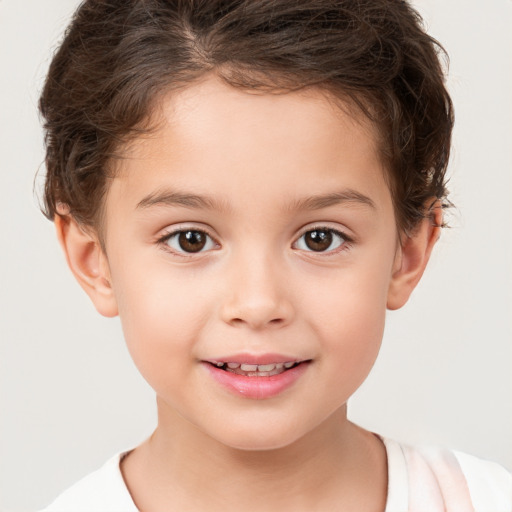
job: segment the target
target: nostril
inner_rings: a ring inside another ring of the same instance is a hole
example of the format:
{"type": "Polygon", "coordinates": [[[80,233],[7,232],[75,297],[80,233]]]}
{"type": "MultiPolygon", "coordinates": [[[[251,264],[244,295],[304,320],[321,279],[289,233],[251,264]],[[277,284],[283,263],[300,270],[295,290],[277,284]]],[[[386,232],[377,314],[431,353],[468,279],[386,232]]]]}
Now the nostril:
{"type": "Polygon", "coordinates": [[[221,316],[223,321],[234,327],[248,327],[254,329],[260,329],[266,327],[280,328],[289,323],[293,317],[293,308],[289,302],[284,300],[280,301],[276,300],[263,300],[263,298],[247,298],[239,297],[227,302],[221,306],[221,316]]]}
{"type": "Polygon", "coordinates": [[[241,326],[247,324],[254,327],[268,325],[278,326],[286,322],[283,318],[276,318],[268,320],[267,322],[258,320],[250,319],[245,320],[241,318],[234,318],[229,322],[235,326],[241,326]]]}

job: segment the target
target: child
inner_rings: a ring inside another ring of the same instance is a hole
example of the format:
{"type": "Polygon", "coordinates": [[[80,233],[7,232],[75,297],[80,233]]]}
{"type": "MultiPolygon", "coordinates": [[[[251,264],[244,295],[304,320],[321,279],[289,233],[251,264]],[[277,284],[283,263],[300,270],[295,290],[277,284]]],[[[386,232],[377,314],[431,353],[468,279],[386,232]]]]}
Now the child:
{"type": "Polygon", "coordinates": [[[70,268],[101,314],[120,317],[130,354],[157,396],[158,426],[151,437],[133,450],[118,455],[56,499],[47,511],[272,510],[422,511],[511,510],[512,477],[501,467],[460,453],[410,448],[362,429],[346,420],[346,402],[370,372],[380,347],[386,310],[403,307],[422,275],[443,224],[442,209],[447,204],[445,178],[453,119],[435,42],[421,30],[417,14],[404,2],[387,0],[357,1],[130,0],[118,3],[90,0],[83,2],[51,66],[41,101],[47,144],[46,214],[53,219],[70,268]]]}

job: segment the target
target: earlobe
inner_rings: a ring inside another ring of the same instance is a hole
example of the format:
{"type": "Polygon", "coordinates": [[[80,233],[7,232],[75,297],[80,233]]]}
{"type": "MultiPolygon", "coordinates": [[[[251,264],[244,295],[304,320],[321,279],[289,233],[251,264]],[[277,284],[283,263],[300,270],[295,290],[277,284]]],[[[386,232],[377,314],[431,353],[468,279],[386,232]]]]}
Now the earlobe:
{"type": "Polygon", "coordinates": [[[108,264],[106,256],[96,235],[80,226],[70,214],[56,215],[55,222],[57,236],[65,254],[68,265],[76,279],[91,299],[98,312],[107,317],[113,317],[118,314],[115,296],[111,284],[108,264]]]}
{"type": "Polygon", "coordinates": [[[387,308],[391,310],[399,309],[406,303],[422,276],[430,257],[433,247],[439,238],[442,224],[442,206],[438,200],[428,210],[430,214],[423,219],[412,235],[404,235],[398,248],[390,284],[388,291],[387,308]]]}

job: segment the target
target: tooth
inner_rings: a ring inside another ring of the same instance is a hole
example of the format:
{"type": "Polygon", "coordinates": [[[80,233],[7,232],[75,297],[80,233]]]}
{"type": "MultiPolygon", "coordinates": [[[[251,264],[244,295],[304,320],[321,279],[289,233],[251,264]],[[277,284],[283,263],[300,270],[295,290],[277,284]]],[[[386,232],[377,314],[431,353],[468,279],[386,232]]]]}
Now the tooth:
{"type": "Polygon", "coordinates": [[[285,364],[284,362],[284,367],[287,369],[291,368],[295,363],[296,362],[286,362],[285,364]]]}
{"type": "Polygon", "coordinates": [[[240,368],[241,368],[242,371],[249,372],[256,372],[258,368],[258,365],[245,364],[241,364],[240,368]]]}
{"type": "Polygon", "coordinates": [[[240,367],[240,364],[238,363],[228,362],[230,363],[227,363],[228,368],[232,369],[236,369],[240,367]]]}
{"type": "Polygon", "coordinates": [[[285,366],[284,365],[283,363],[278,363],[274,366],[276,366],[276,369],[281,369],[285,366]]]}
{"type": "Polygon", "coordinates": [[[263,372],[258,371],[257,375],[260,377],[268,377],[270,374],[270,372],[266,371],[261,371],[263,372]]]}
{"type": "Polygon", "coordinates": [[[220,362],[216,362],[215,364],[217,367],[221,367],[224,366],[224,363],[220,362]]]}
{"type": "Polygon", "coordinates": [[[284,371],[283,368],[278,369],[277,367],[276,369],[269,372],[269,376],[277,375],[283,372],[284,371]]]}
{"type": "Polygon", "coordinates": [[[264,365],[258,365],[258,371],[261,372],[268,372],[274,370],[276,366],[275,364],[268,364],[264,365]]]}

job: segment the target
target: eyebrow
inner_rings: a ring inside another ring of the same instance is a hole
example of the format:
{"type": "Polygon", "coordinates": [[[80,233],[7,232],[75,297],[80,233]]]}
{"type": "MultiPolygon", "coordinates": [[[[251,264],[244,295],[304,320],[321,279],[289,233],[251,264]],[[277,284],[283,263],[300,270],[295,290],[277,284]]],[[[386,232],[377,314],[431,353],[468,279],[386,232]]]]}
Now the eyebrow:
{"type": "MultiPolygon", "coordinates": [[[[143,209],[155,206],[181,206],[196,209],[203,209],[224,211],[229,209],[226,203],[206,195],[201,195],[168,190],[152,193],[144,197],[137,205],[137,209],[143,209]]],[[[349,203],[366,206],[376,210],[376,205],[372,199],[361,193],[351,189],[346,189],[341,191],[325,194],[309,196],[294,201],[286,208],[290,211],[311,210],[317,210],[344,203],[349,203]]]]}
{"type": "Polygon", "coordinates": [[[375,210],[376,206],[373,200],[369,197],[361,193],[351,189],[346,189],[341,191],[326,194],[311,196],[296,200],[290,206],[290,210],[317,210],[344,203],[351,203],[353,204],[367,206],[375,210]]]}
{"type": "Polygon", "coordinates": [[[166,190],[167,191],[156,192],[144,197],[137,205],[137,209],[142,209],[154,206],[181,206],[189,208],[200,209],[218,210],[222,211],[228,209],[225,203],[216,200],[210,196],[179,192],[166,190]]]}

